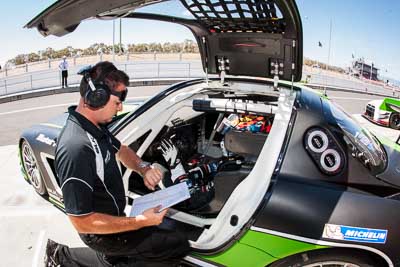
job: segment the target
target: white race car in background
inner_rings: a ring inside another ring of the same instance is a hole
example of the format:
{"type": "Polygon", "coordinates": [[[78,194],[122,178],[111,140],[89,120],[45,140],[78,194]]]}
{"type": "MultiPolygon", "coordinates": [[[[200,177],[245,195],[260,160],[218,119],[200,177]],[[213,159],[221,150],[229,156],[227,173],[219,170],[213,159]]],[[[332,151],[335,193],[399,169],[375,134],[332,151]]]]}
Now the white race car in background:
{"type": "Polygon", "coordinates": [[[373,100],[367,103],[365,111],[366,112],[362,115],[369,120],[374,122],[380,125],[387,126],[396,130],[400,129],[400,100],[392,98],[386,98],[378,100],[373,100]]]}

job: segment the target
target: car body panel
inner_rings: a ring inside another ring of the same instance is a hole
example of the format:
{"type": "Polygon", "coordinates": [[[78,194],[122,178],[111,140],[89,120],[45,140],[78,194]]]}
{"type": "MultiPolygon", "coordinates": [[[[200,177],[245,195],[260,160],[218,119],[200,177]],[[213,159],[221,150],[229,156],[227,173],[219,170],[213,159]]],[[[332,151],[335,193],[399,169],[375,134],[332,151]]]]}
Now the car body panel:
{"type": "Polygon", "coordinates": [[[382,103],[380,107],[381,110],[390,111],[392,112],[395,111],[399,112],[400,105],[400,101],[399,99],[389,98],[384,98],[382,103]]]}
{"type": "Polygon", "coordinates": [[[40,33],[45,36],[52,35],[58,36],[60,37],[72,32],[77,28],[81,21],[105,14],[112,14],[117,15],[129,8],[133,9],[145,4],[148,2],[157,2],[159,1],[130,0],[98,1],[86,0],[82,1],[72,0],[59,0],[40,13],[24,26],[28,28],[37,28],[40,33]],[[114,12],[109,12],[110,10],[114,10],[114,12]],[[64,14],[70,14],[67,16],[64,14]]]}
{"type": "Polygon", "coordinates": [[[350,192],[343,188],[334,189],[318,185],[308,184],[285,180],[281,178],[273,190],[271,199],[257,218],[254,224],[255,227],[266,229],[294,236],[302,237],[304,239],[329,241],[334,247],[334,243],[344,243],[350,248],[353,244],[355,248],[360,245],[378,251],[392,259],[398,258],[397,253],[397,249],[399,246],[399,234],[396,228],[399,222],[399,218],[393,218],[391,211],[399,209],[400,201],[362,194],[363,193],[350,192]],[[388,231],[387,238],[385,245],[379,244],[349,241],[323,238],[324,230],[326,230],[326,224],[340,225],[373,229],[382,229],[388,231]],[[357,214],[355,217],[348,214],[357,214]],[[285,198],[285,202],[281,201],[285,198]]]}
{"type": "Polygon", "coordinates": [[[252,227],[252,230],[247,231],[244,235],[222,254],[208,255],[195,255],[198,257],[204,259],[208,262],[212,261],[225,266],[265,266],[285,257],[296,254],[319,249],[325,249],[330,247],[300,241],[271,234],[266,233],[256,227],[252,227]],[[271,244],[275,244],[272,247],[271,244]]]}
{"type": "Polygon", "coordinates": [[[132,0],[98,1],[88,0],[84,1],[60,0],[28,22],[25,27],[30,28],[37,28],[43,36],[51,35],[62,36],[75,30],[83,20],[96,17],[108,19],[126,17],[159,20],[180,24],[189,28],[197,40],[205,72],[211,74],[218,74],[222,72],[233,75],[241,75],[257,77],[276,77],[283,80],[294,81],[301,81],[302,65],[303,37],[301,19],[294,0],[276,0],[269,3],[259,2],[248,2],[237,5],[229,5],[222,1],[217,1],[209,4],[205,2],[198,5],[209,7],[205,11],[191,1],[181,1],[182,5],[193,15],[194,19],[183,19],[155,14],[146,14],[140,13],[136,15],[132,11],[146,5],[154,4],[161,1],[138,1],[132,0]],[[223,9],[224,17],[220,16],[220,12],[215,9],[223,9]],[[63,16],[67,13],[72,15],[63,16]]]}

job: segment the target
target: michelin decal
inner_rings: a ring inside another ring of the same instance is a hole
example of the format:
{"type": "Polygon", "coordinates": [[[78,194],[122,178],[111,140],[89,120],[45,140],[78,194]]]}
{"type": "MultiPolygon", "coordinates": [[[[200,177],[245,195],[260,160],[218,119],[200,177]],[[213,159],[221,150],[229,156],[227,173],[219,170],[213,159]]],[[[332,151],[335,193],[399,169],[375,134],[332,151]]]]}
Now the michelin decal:
{"type": "Polygon", "coordinates": [[[324,238],[339,240],[353,241],[357,242],[376,243],[380,243],[384,244],[386,241],[388,230],[365,228],[355,227],[339,225],[331,224],[325,224],[323,235],[324,238]]]}

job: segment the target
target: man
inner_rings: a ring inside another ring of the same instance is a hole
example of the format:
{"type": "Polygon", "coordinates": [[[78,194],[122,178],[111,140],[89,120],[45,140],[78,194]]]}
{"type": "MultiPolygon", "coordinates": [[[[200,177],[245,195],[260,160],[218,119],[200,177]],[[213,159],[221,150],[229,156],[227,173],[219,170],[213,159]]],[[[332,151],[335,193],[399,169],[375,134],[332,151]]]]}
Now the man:
{"type": "Polygon", "coordinates": [[[68,87],[68,81],[67,83],[68,73],[68,61],[66,60],[66,56],[64,55],[62,60],[59,65],[59,68],[61,72],[62,78],[62,87],[63,89],[65,84],[65,87],[68,87]]]}
{"type": "Polygon", "coordinates": [[[111,121],[118,111],[122,111],[122,103],[125,99],[129,82],[128,76],[109,62],[100,62],[85,73],[80,86],[81,97],[77,109],[69,108],[69,117],[59,137],[56,152],[55,163],[57,174],[63,194],[65,208],[67,215],[83,241],[91,249],[75,248],[69,248],[49,240],[47,244],[45,262],[48,266],[120,266],[124,262],[154,260],[160,262],[170,260],[170,263],[175,263],[189,251],[189,245],[186,237],[172,230],[155,227],[162,223],[167,210],[159,212],[157,207],[147,210],[143,214],[136,217],[125,217],[124,210],[126,201],[121,174],[116,158],[120,160],[125,166],[141,174],[147,187],[152,191],[162,178],[161,171],[150,167],[148,163],[144,162],[128,147],[120,143],[103,125],[111,121]]]}

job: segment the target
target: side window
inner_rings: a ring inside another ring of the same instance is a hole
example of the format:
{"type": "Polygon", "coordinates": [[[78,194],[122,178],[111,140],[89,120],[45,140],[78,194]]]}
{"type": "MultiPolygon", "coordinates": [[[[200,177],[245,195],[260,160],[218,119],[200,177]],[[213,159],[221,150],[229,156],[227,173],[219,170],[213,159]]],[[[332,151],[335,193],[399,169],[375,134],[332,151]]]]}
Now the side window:
{"type": "Polygon", "coordinates": [[[136,141],[129,145],[129,147],[135,151],[137,151],[146,139],[150,134],[152,131],[150,130],[148,131],[136,140],[136,141]]]}

